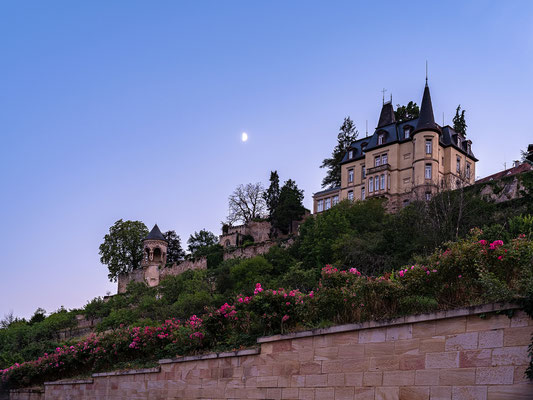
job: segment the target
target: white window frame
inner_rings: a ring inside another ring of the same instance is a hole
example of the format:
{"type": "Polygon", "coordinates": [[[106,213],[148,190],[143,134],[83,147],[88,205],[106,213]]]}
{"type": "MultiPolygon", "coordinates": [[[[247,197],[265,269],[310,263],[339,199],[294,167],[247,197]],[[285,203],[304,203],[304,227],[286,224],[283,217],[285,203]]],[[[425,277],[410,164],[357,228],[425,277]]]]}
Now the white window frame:
{"type": "Polygon", "coordinates": [[[374,182],[374,190],[375,192],[379,191],[379,176],[376,176],[374,182]]]}
{"type": "Polygon", "coordinates": [[[388,164],[388,154],[384,154],[380,157],[382,157],[381,164],[383,165],[388,164]]]}
{"type": "Polygon", "coordinates": [[[460,173],[461,167],[461,159],[458,155],[456,158],[456,172],[459,173],[460,173]]]}
{"type": "Polygon", "coordinates": [[[332,206],[333,206],[339,203],[339,197],[338,195],[334,195],[332,201],[332,206]]]}
{"type": "Polygon", "coordinates": [[[466,176],[469,180],[470,179],[471,171],[471,165],[470,163],[466,163],[466,176]]]}
{"type": "Polygon", "coordinates": [[[322,199],[317,201],[317,212],[322,212],[324,209],[324,200],[322,199]]]}
{"type": "Polygon", "coordinates": [[[351,191],[348,191],[348,200],[353,201],[354,199],[354,195],[353,190],[349,190],[351,191]]]}
{"type": "Polygon", "coordinates": [[[424,172],[425,179],[432,179],[432,165],[430,164],[426,164],[425,167],[425,174],[424,172]]]}
{"type": "Polygon", "coordinates": [[[405,129],[404,127],[404,138],[407,139],[410,137],[410,133],[411,129],[410,127],[406,127],[405,129]]]}
{"type": "Polygon", "coordinates": [[[384,136],[386,135],[382,134],[379,134],[378,137],[378,145],[380,145],[384,144],[384,136]]]}
{"type": "Polygon", "coordinates": [[[432,154],[432,139],[426,139],[425,145],[426,153],[427,154],[432,154]]]}
{"type": "Polygon", "coordinates": [[[373,191],[373,177],[370,177],[369,180],[369,193],[372,193],[373,191]]]}
{"type": "Polygon", "coordinates": [[[329,197],[325,199],[325,210],[327,210],[331,208],[331,198],[329,197]]]}
{"type": "Polygon", "coordinates": [[[383,173],[380,177],[380,189],[383,190],[385,189],[385,176],[383,173]]]}
{"type": "Polygon", "coordinates": [[[352,168],[351,167],[348,171],[348,183],[353,183],[354,181],[354,169],[352,168]]]}
{"type": "Polygon", "coordinates": [[[427,192],[426,191],[425,196],[426,201],[430,201],[431,199],[431,192],[427,192]]]}
{"type": "Polygon", "coordinates": [[[361,189],[361,200],[365,200],[366,196],[365,189],[364,185],[361,189]]]}
{"type": "Polygon", "coordinates": [[[381,165],[381,156],[375,156],[374,166],[377,167],[381,165]]]}
{"type": "Polygon", "coordinates": [[[366,171],[365,164],[363,164],[362,167],[362,179],[366,178],[366,171]]]}
{"type": "Polygon", "coordinates": [[[353,152],[351,149],[348,154],[348,158],[351,159],[353,158],[353,152]]]}

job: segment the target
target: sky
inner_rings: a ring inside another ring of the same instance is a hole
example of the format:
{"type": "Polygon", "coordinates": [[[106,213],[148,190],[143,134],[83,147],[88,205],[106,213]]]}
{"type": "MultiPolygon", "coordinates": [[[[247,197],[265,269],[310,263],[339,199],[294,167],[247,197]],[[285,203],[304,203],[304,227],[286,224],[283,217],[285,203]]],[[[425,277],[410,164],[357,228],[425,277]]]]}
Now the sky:
{"type": "Polygon", "coordinates": [[[163,231],[175,230],[185,243],[190,234],[204,228],[220,234],[221,223],[227,216],[227,198],[237,185],[252,182],[268,183],[270,170],[278,170],[282,181],[292,178],[305,193],[305,207],[311,208],[313,192],[319,191],[325,171],[319,167],[335,146],[338,127],[349,114],[363,136],[367,120],[371,134],[378,121],[384,87],[395,105],[421,101],[427,60],[435,120],[451,125],[457,104],[466,109],[467,133],[478,161],[476,175],[482,177],[508,167],[533,140],[531,97],[533,93],[533,1],[362,2],[325,1],[112,1],[3,1],[0,5],[0,175],[1,179],[0,214],[0,318],[12,310],[16,316],[29,317],[39,306],[50,312],[62,307],[78,308],[94,297],[116,292],[116,284],[107,280],[107,268],[99,262],[98,248],[110,226],[118,219],[143,221],[150,229],[156,222],[163,231]],[[248,132],[249,141],[241,142],[241,132],[248,132]]]}

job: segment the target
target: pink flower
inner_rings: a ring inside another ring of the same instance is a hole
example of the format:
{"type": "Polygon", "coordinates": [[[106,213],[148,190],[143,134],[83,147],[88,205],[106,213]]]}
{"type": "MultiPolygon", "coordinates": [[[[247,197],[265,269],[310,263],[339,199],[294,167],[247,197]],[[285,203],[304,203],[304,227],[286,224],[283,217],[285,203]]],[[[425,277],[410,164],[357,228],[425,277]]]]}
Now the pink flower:
{"type": "Polygon", "coordinates": [[[458,275],[458,278],[462,278],[462,275],[458,275]]]}
{"type": "Polygon", "coordinates": [[[309,297],[313,298],[314,297],[314,293],[312,290],[309,294],[309,297]]]}
{"type": "Polygon", "coordinates": [[[288,320],[289,318],[289,316],[288,315],[284,315],[282,318],[282,322],[284,322],[288,320]]]}
{"type": "Polygon", "coordinates": [[[499,258],[497,259],[502,260],[503,258],[503,256],[501,255],[497,257],[499,258]]]}
{"type": "Polygon", "coordinates": [[[398,273],[399,276],[402,277],[403,277],[405,273],[404,272],[403,270],[400,270],[398,273]]]}
{"type": "Polygon", "coordinates": [[[264,288],[262,288],[260,283],[257,283],[255,287],[254,294],[255,295],[256,295],[264,290],[262,289],[264,288]]]}
{"type": "Polygon", "coordinates": [[[487,242],[486,240],[479,240],[478,243],[484,246],[488,243],[487,242]]]}

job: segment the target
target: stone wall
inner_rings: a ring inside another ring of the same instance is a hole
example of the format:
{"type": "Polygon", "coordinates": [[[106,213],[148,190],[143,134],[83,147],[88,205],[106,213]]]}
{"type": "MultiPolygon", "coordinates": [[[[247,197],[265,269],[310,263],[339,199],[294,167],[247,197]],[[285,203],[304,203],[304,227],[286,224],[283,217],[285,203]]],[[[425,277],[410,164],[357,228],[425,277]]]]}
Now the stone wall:
{"type": "Polygon", "coordinates": [[[238,247],[233,250],[229,251],[225,251],[223,255],[223,259],[226,260],[238,258],[250,258],[267,253],[270,248],[277,243],[273,241],[268,241],[256,244],[245,247],[238,247]]]}
{"type": "MultiPolygon", "coordinates": [[[[54,382],[45,384],[45,395],[38,400],[86,399],[277,399],[440,400],[516,400],[533,398],[533,385],[523,376],[529,361],[527,349],[533,330],[533,321],[522,312],[515,309],[512,317],[497,312],[514,309],[511,305],[490,304],[482,306],[394,319],[389,321],[374,321],[262,338],[258,339],[258,348],[236,352],[212,354],[159,361],[159,367],[147,370],[96,374],[90,380],[54,382]]],[[[11,400],[27,399],[12,392],[11,400]]]]}

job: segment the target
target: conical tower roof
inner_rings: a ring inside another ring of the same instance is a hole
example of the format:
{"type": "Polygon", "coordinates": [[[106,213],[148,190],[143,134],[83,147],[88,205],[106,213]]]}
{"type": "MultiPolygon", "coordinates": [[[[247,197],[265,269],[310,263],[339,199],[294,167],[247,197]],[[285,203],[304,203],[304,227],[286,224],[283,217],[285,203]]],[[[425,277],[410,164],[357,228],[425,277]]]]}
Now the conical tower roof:
{"type": "Polygon", "coordinates": [[[396,122],[395,117],[392,101],[384,103],[381,112],[377,128],[379,128],[396,122]]]}
{"type": "Polygon", "coordinates": [[[144,239],[145,240],[157,240],[166,241],[157,224],[156,223],[150,232],[144,239]]]}
{"type": "Polygon", "coordinates": [[[428,85],[426,80],[420,111],[418,122],[414,133],[421,131],[433,131],[441,134],[441,129],[435,122],[430,93],[428,85]]]}

